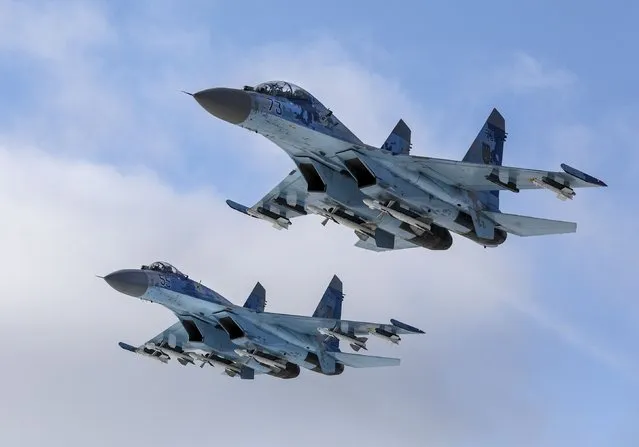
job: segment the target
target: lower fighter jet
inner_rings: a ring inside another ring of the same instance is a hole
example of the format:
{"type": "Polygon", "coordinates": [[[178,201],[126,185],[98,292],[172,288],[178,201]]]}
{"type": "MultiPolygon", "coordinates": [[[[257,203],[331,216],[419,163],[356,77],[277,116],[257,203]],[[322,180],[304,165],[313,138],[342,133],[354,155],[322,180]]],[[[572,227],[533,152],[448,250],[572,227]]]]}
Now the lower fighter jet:
{"type": "Polygon", "coordinates": [[[243,306],[235,305],[214,291],[194,281],[166,262],[154,262],[148,266],[144,265],[139,269],[118,270],[104,277],[105,281],[117,291],[127,295],[163,305],[174,313],[180,321],[139,347],[120,342],[123,349],[166,363],[173,358],[183,365],[196,364],[220,367],[227,376],[253,379],[256,374],[266,374],[285,379],[298,377],[301,368],[328,375],[340,375],[346,366],[358,368],[399,365],[400,359],[341,352],[339,342],[344,340],[354,350],[366,349],[367,335],[372,335],[394,344],[399,343],[401,334],[424,334],[421,330],[393,319],[387,324],[341,320],[343,295],[341,279],[334,275],[312,317],[264,312],[267,292],[258,281],[243,306]]]}

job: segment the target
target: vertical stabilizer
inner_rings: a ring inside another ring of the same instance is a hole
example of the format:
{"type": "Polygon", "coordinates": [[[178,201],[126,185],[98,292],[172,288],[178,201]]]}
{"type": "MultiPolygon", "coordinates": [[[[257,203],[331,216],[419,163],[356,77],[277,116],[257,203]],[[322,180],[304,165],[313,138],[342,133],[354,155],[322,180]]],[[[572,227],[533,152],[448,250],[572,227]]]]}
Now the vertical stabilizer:
{"type": "Polygon", "coordinates": [[[388,151],[395,155],[402,154],[407,155],[410,153],[411,143],[411,130],[401,118],[396,126],[381,147],[382,150],[388,151]]]}
{"type": "MultiPolygon", "coordinates": [[[[505,129],[505,119],[496,108],[494,108],[464,157],[462,161],[472,163],[501,166],[502,165],[504,144],[507,135],[505,129]]],[[[499,211],[499,190],[478,192],[477,196],[484,205],[487,210],[494,211],[499,211]]]]}
{"type": "Polygon", "coordinates": [[[257,312],[264,312],[265,307],[266,303],[266,292],[263,286],[258,282],[250,294],[245,303],[243,307],[253,310],[257,312]]]}
{"type": "Polygon", "coordinates": [[[322,318],[341,319],[343,295],[341,280],[335,275],[334,275],[326,290],[316,308],[312,316],[315,317],[322,318]]]}
{"type": "MultiPolygon", "coordinates": [[[[322,318],[341,319],[343,296],[343,288],[341,280],[335,274],[317,306],[312,316],[315,317],[322,318]]],[[[339,339],[329,336],[325,336],[323,342],[327,351],[339,351],[339,339]]]]}

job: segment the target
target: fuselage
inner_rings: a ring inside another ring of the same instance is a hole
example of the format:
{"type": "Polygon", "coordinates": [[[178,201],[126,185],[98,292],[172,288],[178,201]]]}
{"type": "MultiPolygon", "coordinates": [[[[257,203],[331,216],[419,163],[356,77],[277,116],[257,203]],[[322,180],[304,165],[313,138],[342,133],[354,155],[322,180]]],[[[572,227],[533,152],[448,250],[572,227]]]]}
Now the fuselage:
{"type": "Polygon", "coordinates": [[[418,245],[433,249],[448,249],[452,243],[449,231],[463,235],[485,246],[497,246],[505,240],[505,233],[497,233],[493,240],[480,239],[474,233],[474,228],[469,212],[478,206],[478,198],[468,191],[442,182],[398,165],[393,157],[402,156],[363,143],[325,106],[303,89],[285,82],[271,82],[241,90],[218,88],[198,92],[194,96],[205,109],[217,117],[264,136],[285,151],[298,167],[308,184],[307,211],[328,216],[324,211],[343,210],[347,213],[340,222],[360,231],[366,230],[343,220],[355,216],[352,221],[356,224],[361,221],[418,245]],[[409,218],[399,219],[394,215],[366,205],[365,199],[383,202],[399,202],[409,218]],[[409,223],[412,215],[436,227],[429,232],[409,223]],[[357,163],[348,163],[357,158],[357,163]]]}

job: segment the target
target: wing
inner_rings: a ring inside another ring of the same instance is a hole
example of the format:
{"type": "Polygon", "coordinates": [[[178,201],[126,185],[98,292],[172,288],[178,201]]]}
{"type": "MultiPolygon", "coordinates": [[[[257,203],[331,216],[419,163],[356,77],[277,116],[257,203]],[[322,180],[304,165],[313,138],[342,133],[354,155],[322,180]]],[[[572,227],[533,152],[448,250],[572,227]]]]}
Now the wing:
{"type": "Polygon", "coordinates": [[[292,218],[298,217],[307,214],[305,207],[306,199],[308,195],[307,190],[307,184],[303,177],[298,170],[292,170],[289,175],[259,201],[250,208],[230,200],[226,201],[229,206],[234,209],[245,214],[271,222],[276,229],[286,229],[290,226],[292,218]]]}
{"type": "Polygon", "coordinates": [[[561,164],[562,172],[555,172],[494,165],[489,165],[415,156],[396,156],[397,162],[407,169],[416,170],[446,183],[470,190],[478,191],[499,190],[510,190],[516,192],[521,189],[548,188],[544,185],[554,186],[560,190],[564,187],[572,188],[593,187],[603,187],[607,186],[604,182],[565,164],[561,164]]]}
{"type": "Polygon", "coordinates": [[[269,371],[253,361],[240,358],[233,352],[235,347],[228,339],[228,335],[222,329],[218,330],[209,324],[200,320],[196,321],[176,315],[181,320],[140,346],[136,347],[123,342],[119,343],[120,347],[128,351],[166,363],[173,358],[183,365],[200,363],[200,367],[204,367],[206,364],[221,368],[226,375],[243,379],[253,379],[255,374],[261,374],[269,371]],[[203,336],[200,327],[207,333],[207,344],[203,343],[203,336]],[[223,340],[215,340],[216,336],[214,332],[218,332],[223,335],[223,340]]]}
{"type": "Polygon", "coordinates": [[[139,354],[156,359],[166,364],[171,357],[155,347],[166,344],[169,346],[180,346],[189,341],[189,335],[182,321],[178,321],[178,322],[141,345],[136,347],[123,342],[119,342],[119,346],[124,349],[139,354]]]}
{"type": "MultiPolygon", "coordinates": [[[[375,323],[335,319],[272,313],[249,314],[242,312],[242,316],[248,319],[254,320],[256,323],[276,325],[301,334],[316,335],[319,333],[318,328],[326,329],[337,330],[343,333],[358,335],[364,335],[372,333],[393,335],[410,334],[424,334],[421,330],[396,320],[392,319],[390,324],[375,323]]],[[[235,310],[241,312],[241,308],[235,310]]]]}

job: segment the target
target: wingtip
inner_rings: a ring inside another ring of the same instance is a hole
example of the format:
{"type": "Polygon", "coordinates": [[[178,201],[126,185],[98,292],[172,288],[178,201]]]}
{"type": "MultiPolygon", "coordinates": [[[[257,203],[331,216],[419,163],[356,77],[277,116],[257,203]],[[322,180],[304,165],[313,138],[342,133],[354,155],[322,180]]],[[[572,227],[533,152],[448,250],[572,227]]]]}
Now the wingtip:
{"type": "Polygon", "coordinates": [[[560,166],[564,172],[572,176],[580,179],[586,182],[598,186],[605,187],[609,186],[605,182],[595,177],[585,173],[564,163],[561,163],[560,166]]]}
{"type": "Polygon", "coordinates": [[[181,92],[192,97],[194,96],[194,94],[187,91],[181,90],[181,92]]]}
{"type": "Polygon", "coordinates": [[[411,332],[419,334],[423,334],[426,333],[422,330],[415,327],[402,322],[395,319],[390,319],[390,321],[392,325],[405,330],[409,332],[411,332]]]}

